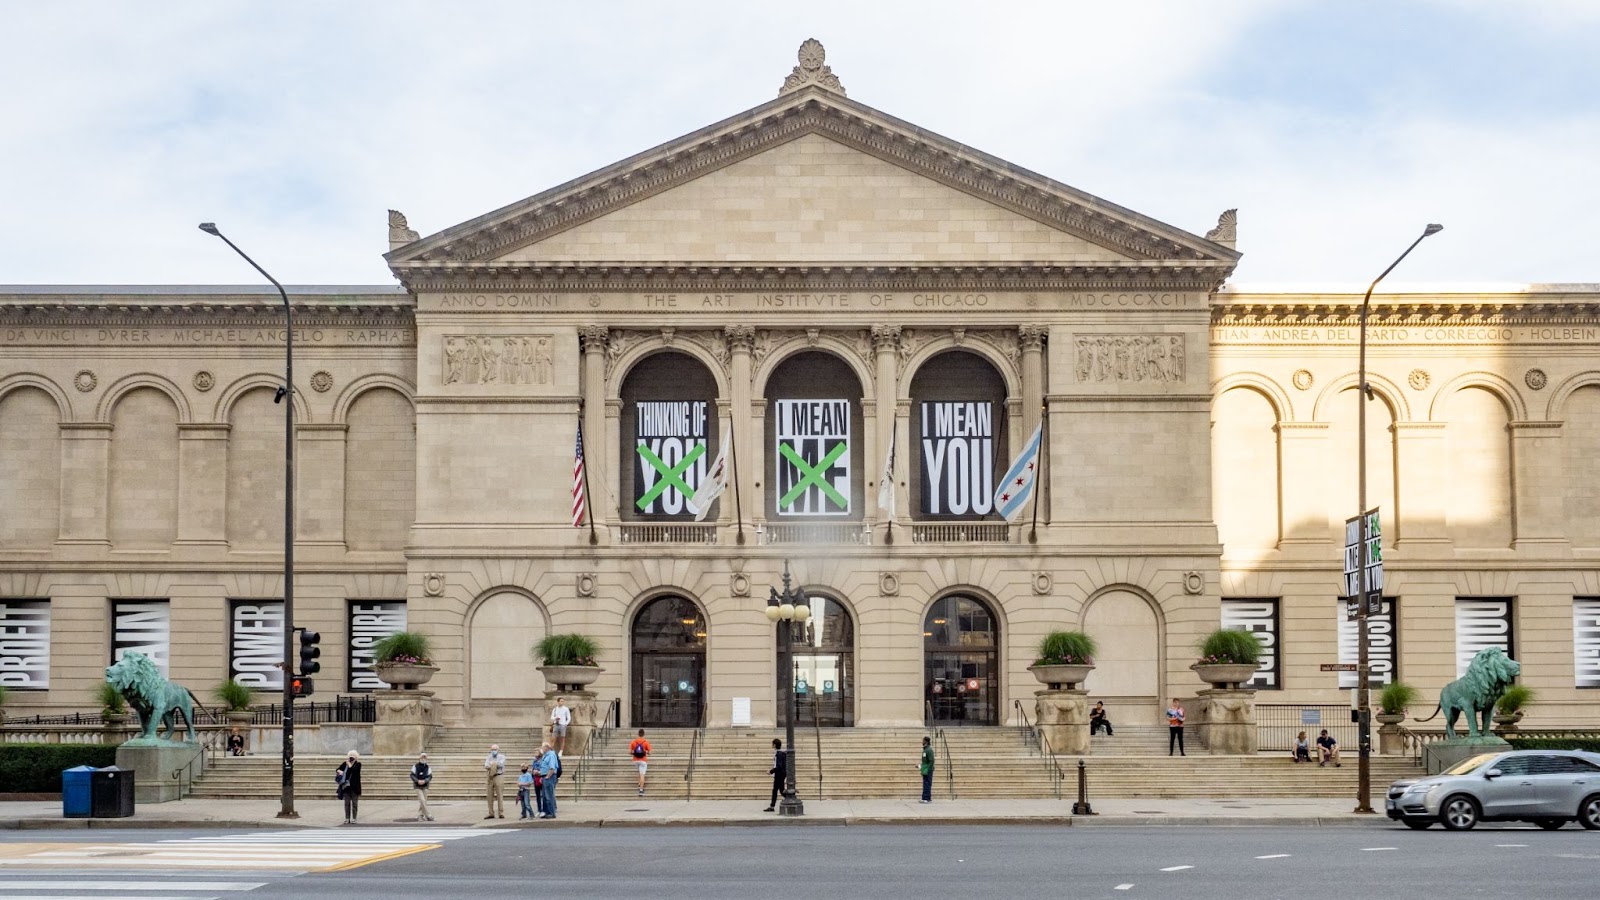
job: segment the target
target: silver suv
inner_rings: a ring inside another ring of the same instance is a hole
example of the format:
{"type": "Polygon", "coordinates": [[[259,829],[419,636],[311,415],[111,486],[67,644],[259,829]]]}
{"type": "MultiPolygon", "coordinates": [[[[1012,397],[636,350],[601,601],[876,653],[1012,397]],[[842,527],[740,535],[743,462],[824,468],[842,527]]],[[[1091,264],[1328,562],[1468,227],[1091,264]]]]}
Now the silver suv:
{"type": "Polygon", "coordinates": [[[1437,776],[1396,781],[1387,790],[1386,815],[1414,829],[1426,829],[1437,821],[1450,830],[1471,830],[1479,821],[1524,820],[1553,831],[1574,818],[1588,829],[1600,829],[1600,754],[1578,751],[1537,750],[1483,754],[1467,759],[1437,776]]]}

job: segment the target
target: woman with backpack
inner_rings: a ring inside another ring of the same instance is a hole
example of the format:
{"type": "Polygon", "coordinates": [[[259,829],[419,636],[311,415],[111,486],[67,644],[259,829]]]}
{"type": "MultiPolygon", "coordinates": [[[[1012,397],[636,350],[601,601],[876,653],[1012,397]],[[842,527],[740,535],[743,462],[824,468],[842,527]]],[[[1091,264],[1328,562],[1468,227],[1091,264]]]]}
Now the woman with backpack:
{"type": "Polygon", "coordinates": [[[350,825],[356,824],[359,800],[362,791],[361,780],[361,765],[358,752],[352,749],[349,753],[345,762],[336,768],[335,778],[337,790],[337,796],[343,800],[345,819],[343,824],[350,825]]]}
{"type": "Polygon", "coordinates": [[[650,745],[645,736],[645,732],[642,727],[637,733],[637,737],[630,743],[630,754],[637,768],[638,776],[638,796],[645,796],[646,778],[650,745]]]}

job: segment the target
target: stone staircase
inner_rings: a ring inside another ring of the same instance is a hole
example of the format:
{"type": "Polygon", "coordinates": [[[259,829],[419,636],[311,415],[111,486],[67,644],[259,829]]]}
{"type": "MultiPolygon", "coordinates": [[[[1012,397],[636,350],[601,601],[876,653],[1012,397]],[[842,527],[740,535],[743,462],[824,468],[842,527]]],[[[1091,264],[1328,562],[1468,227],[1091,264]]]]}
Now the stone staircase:
{"type": "MultiPolygon", "coordinates": [[[[1151,798],[1354,797],[1357,776],[1354,759],[1341,768],[1292,763],[1285,754],[1215,757],[1192,745],[1188,757],[1166,757],[1166,728],[1129,726],[1112,736],[1096,735],[1085,762],[1090,798],[1151,798]]],[[[850,799],[915,797],[921,788],[916,766],[926,728],[798,729],[797,733],[797,788],[802,798],[850,799]]],[[[648,729],[652,750],[648,780],[649,796],[658,799],[747,799],[765,804],[770,788],[771,739],[783,736],[780,729],[717,728],[704,731],[699,742],[690,729],[648,729]],[[692,780],[687,776],[692,748],[695,754],[692,780]]],[[[936,742],[935,797],[1048,798],[1057,796],[1058,783],[1027,731],[1017,727],[947,728],[936,742]]],[[[538,732],[532,729],[453,729],[441,731],[428,749],[435,776],[431,799],[481,801],[483,790],[482,760],[490,743],[498,743],[512,764],[520,766],[537,748],[538,732]]],[[[567,758],[559,796],[564,799],[627,801],[636,797],[636,772],[627,750],[631,729],[604,732],[589,760],[567,758]]],[[[193,796],[215,798],[270,798],[279,795],[281,774],[277,755],[219,759],[195,782],[193,796]]],[[[364,797],[379,799],[410,797],[407,774],[413,758],[371,757],[363,759],[364,797]]],[[[339,757],[298,757],[295,788],[301,798],[333,800],[333,772],[339,757]]],[[[1409,758],[1374,757],[1371,765],[1374,797],[1393,780],[1422,774],[1409,758]]],[[[1057,757],[1065,778],[1058,784],[1061,798],[1075,798],[1077,757],[1057,757]]],[[[507,777],[507,800],[514,798],[514,777],[507,777]]]]}

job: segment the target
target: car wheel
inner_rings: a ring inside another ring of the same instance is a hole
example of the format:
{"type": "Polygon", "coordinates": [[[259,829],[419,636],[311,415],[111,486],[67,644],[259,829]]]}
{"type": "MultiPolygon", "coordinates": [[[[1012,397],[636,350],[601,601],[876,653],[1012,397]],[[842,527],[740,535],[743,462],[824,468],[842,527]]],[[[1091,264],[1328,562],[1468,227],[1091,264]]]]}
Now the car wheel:
{"type": "Polygon", "coordinates": [[[1592,830],[1600,830],[1600,793],[1586,797],[1580,806],[1578,820],[1584,828],[1592,830]]]}
{"type": "MultiPolygon", "coordinates": [[[[1461,831],[1470,830],[1478,823],[1480,812],[1476,803],[1471,797],[1464,795],[1455,795],[1447,798],[1441,806],[1439,818],[1446,829],[1461,831]]],[[[1600,811],[1600,802],[1597,802],[1597,811],[1600,811]]],[[[1596,827],[1600,827],[1598,822],[1596,827]]]]}
{"type": "Polygon", "coordinates": [[[1540,828],[1546,830],[1558,830],[1566,824],[1566,819],[1539,819],[1534,822],[1540,828]]]}
{"type": "Polygon", "coordinates": [[[1407,827],[1416,830],[1425,830],[1431,827],[1433,822],[1429,820],[1409,819],[1402,820],[1407,827]]]}

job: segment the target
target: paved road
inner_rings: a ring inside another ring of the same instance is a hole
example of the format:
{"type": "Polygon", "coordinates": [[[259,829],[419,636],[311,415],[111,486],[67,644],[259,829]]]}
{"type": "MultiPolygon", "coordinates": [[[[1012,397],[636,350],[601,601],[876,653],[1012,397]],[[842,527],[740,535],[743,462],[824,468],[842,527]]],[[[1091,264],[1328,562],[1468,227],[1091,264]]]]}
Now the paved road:
{"type": "Polygon", "coordinates": [[[422,831],[384,836],[385,829],[327,829],[283,833],[274,840],[215,832],[146,832],[108,836],[69,832],[14,832],[0,837],[0,897],[49,896],[40,880],[63,878],[57,891],[77,897],[142,896],[225,897],[255,900],[336,896],[343,900],[404,900],[441,897],[684,900],[699,898],[852,898],[1176,898],[1206,900],[1323,896],[1415,899],[1445,886],[1459,894],[1488,897],[1593,898],[1600,867],[1600,834],[1572,827],[1553,833],[1518,827],[1486,828],[1467,834],[1391,829],[1233,827],[1107,828],[1015,827],[799,827],[558,829],[476,833],[470,840],[422,831]],[[105,846],[104,866],[85,876],[82,868],[7,867],[20,844],[76,848],[105,846]],[[159,846],[179,860],[218,851],[206,869],[122,869],[117,862],[144,853],[121,846],[159,846]],[[271,869],[253,868],[236,845],[254,854],[275,841],[284,858],[271,869]]]}

